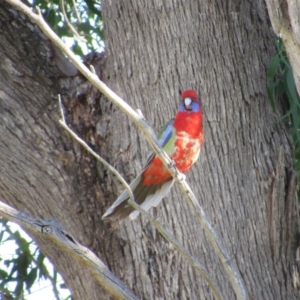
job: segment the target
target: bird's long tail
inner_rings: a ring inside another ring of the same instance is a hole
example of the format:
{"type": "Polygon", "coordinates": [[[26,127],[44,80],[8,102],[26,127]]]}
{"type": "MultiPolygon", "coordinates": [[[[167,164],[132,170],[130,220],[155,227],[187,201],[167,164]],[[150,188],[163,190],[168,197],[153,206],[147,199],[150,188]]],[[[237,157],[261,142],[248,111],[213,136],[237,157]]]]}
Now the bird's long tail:
{"type": "MultiPolygon", "coordinates": [[[[160,202],[168,193],[173,185],[174,181],[172,177],[164,182],[154,185],[144,185],[142,182],[142,172],[130,185],[134,195],[135,201],[138,204],[145,210],[148,211],[152,206],[156,207],[160,202]]],[[[132,220],[138,216],[139,212],[135,210],[126,202],[129,200],[129,195],[127,190],[124,190],[122,193],[109,209],[106,212],[101,219],[124,219],[129,215],[132,220]]]]}

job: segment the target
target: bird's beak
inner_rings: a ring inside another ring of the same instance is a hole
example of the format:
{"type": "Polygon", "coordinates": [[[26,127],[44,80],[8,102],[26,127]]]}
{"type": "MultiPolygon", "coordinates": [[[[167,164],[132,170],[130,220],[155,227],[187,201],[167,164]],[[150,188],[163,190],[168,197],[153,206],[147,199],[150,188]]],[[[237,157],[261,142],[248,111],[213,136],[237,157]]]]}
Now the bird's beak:
{"type": "Polygon", "coordinates": [[[184,101],[184,105],[186,110],[191,110],[192,109],[191,105],[192,101],[190,98],[185,98],[184,101]]]}

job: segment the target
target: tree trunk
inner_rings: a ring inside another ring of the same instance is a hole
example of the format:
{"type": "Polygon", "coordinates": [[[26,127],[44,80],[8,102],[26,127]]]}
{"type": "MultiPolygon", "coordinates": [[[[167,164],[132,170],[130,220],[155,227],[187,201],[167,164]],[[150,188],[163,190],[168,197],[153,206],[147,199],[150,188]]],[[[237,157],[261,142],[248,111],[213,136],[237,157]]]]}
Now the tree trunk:
{"type": "MultiPolygon", "coordinates": [[[[205,113],[205,142],[199,159],[187,179],[242,276],[250,299],[298,299],[299,293],[293,289],[291,270],[296,262],[297,236],[299,232],[298,207],[296,192],[297,184],[292,145],[287,126],[278,122],[279,116],[274,114],[268,100],[266,89],[267,65],[275,51],[274,38],[263,3],[259,1],[196,1],[179,3],[172,1],[102,1],[107,49],[106,55],[92,61],[101,77],[114,91],[135,108],[140,108],[148,121],[157,130],[175,114],[179,101],[179,90],[194,88],[200,93],[205,113]]],[[[58,125],[59,114],[57,93],[63,94],[68,123],[130,182],[140,170],[149,150],[144,139],[128,119],[93,88],[81,76],[69,77],[63,71],[55,50],[35,26],[9,6],[0,1],[0,51],[1,55],[0,72],[0,197],[11,205],[36,217],[57,219],[80,242],[96,253],[116,275],[126,282],[141,299],[213,299],[211,291],[201,276],[162,238],[145,218],[139,217],[136,221],[114,222],[102,222],[101,216],[123,188],[116,179],[77,144],[58,125]]],[[[220,287],[224,299],[235,299],[234,293],[222,266],[188,204],[176,186],[157,209],[150,210],[208,270],[220,287]]],[[[36,238],[40,247],[53,262],[71,289],[75,299],[108,299],[112,298],[80,266],[41,239],[36,238]]]]}

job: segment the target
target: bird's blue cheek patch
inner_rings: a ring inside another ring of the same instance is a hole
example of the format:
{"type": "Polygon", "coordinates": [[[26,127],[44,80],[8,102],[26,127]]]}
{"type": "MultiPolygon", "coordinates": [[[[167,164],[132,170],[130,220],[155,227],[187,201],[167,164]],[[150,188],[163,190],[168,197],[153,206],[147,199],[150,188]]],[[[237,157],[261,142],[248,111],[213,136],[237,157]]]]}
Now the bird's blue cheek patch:
{"type": "Polygon", "coordinates": [[[192,105],[192,111],[194,112],[198,112],[200,108],[200,105],[197,103],[193,102],[192,105]]]}
{"type": "Polygon", "coordinates": [[[180,103],[179,110],[181,112],[185,111],[198,112],[200,109],[200,104],[195,102],[193,102],[190,104],[190,108],[192,108],[188,110],[186,109],[184,101],[180,103]]]}

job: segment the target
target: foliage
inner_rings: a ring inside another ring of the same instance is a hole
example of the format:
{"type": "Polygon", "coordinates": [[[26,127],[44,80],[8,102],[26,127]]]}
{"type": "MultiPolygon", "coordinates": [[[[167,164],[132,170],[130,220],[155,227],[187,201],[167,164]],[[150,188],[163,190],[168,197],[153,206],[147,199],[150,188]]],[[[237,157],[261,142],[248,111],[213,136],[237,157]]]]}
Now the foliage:
{"type": "MultiPolygon", "coordinates": [[[[270,63],[267,75],[268,85],[267,83],[267,88],[269,99],[274,110],[280,99],[284,99],[288,105],[288,109],[286,113],[281,117],[281,120],[286,119],[289,121],[290,126],[290,130],[293,140],[295,148],[295,152],[296,166],[299,178],[300,178],[300,134],[299,130],[300,120],[300,100],[297,91],[295,83],[291,66],[288,60],[283,42],[280,37],[276,37],[276,43],[277,53],[272,59],[270,63]]],[[[300,199],[300,191],[298,191],[298,199],[300,199]]]]}
{"type": "Polygon", "coordinates": [[[72,49],[77,55],[82,56],[88,52],[97,51],[100,49],[104,49],[104,39],[102,18],[101,9],[101,4],[99,0],[80,0],[76,1],[70,0],[52,0],[48,1],[42,0],[32,0],[32,6],[38,6],[41,10],[44,18],[50,26],[57,34],[60,37],[64,40],[68,39],[68,41],[73,43],[72,49]],[[75,38],[66,21],[62,11],[62,4],[64,6],[67,18],[72,25],[81,36],[86,39],[86,43],[80,42],[75,38]],[[76,7],[72,4],[76,2],[76,7]]]}
{"type": "MultiPolygon", "coordinates": [[[[0,258],[0,295],[8,297],[8,295],[13,299],[25,299],[24,295],[30,293],[34,283],[38,282],[42,279],[50,281],[56,299],[62,299],[58,290],[58,283],[59,279],[57,273],[54,269],[53,274],[50,274],[49,267],[49,263],[46,258],[31,239],[29,242],[18,230],[13,231],[9,225],[8,221],[0,220],[0,245],[3,246],[13,240],[16,245],[15,255],[9,255],[9,258],[3,258],[3,253],[0,258]]],[[[64,284],[60,284],[59,287],[64,289],[64,284]]],[[[70,299],[68,296],[65,300],[70,299]]]]}

